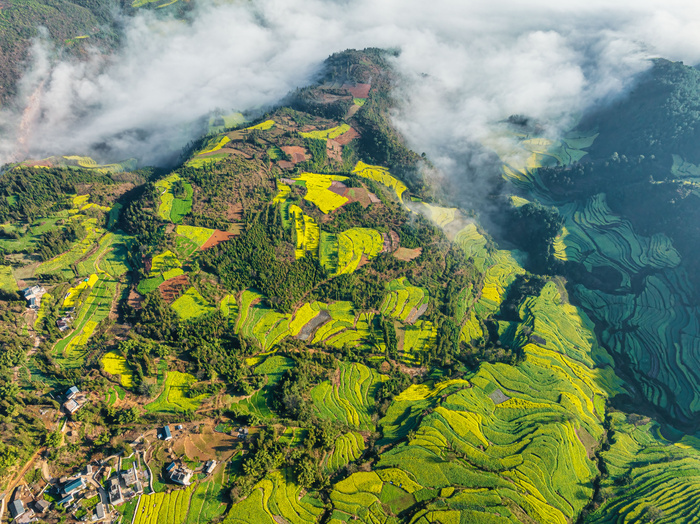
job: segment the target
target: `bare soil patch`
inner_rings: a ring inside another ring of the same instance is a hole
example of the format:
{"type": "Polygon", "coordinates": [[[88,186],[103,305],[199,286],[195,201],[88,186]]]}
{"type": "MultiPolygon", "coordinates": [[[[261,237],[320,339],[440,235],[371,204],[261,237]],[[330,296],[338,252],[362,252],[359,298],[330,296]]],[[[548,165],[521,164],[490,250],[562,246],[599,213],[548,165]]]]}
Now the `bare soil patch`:
{"type": "Polygon", "coordinates": [[[404,247],[399,247],[393,254],[393,256],[400,260],[405,261],[410,261],[415,259],[419,257],[422,253],[422,247],[417,248],[413,249],[409,249],[404,247]]]}
{"type": "Polygon", "coordinates": [[[236,231],[227,231],[215,230],[211,237],[199,248],[202,250],[208,249],[228,240],[240,234],[240,230],[236,231]]]}
{"type": "Polygon", "coordinates": [[[358,83],[353,86],[349,84],[344,84],[342,87],[352,94],[353,98],[367,98],[369,94],[371,88],[371,84],[358,83]]]}
{"type": "Polygon", "coordinates": [[[303,162],[307,160],[307,152],[306,148],[299,146],[282,146],[280,149],[290,157],[293,164],[303,162]]]}
{"type": "Polygon", "coordinates": [[[172,303],[177,298],[178,298],[185,288],[189,286],[187,275],[183,274],[163,282],[158,288],[162,298],[168,303],[172,303]]]}
{"type": "Polygon", "coordinates": [[[360,135],[355,129],[351,127],[348,131],[338,137],[335,138],[334,141],[342,146],[349,144],[352,140],[359,137],[360,135]]]}
{"type": "Polygon", "coordinates": [[[135,309],[140,309],[142,304],[145,299],[145,297],[140,294],[136,291],[131,289],[127,300],[127,304],[131,307],[135,309]]]}

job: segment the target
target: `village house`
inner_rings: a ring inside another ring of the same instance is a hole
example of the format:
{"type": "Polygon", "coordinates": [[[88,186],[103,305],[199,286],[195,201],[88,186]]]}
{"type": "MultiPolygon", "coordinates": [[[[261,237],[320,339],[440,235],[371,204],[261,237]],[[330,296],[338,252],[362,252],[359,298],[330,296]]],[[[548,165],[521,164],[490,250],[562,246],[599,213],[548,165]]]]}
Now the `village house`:
{"type": "Polygon", "coordinates": [[[182,464],[179,464],[174,461],[166,468],[166,472],[169,474],[169,478],[174,482],[188,487],[191,483],[191,478],[194,472],[182,464]]]}
{"type": "Polygon", "coordinates": [[[218,462],[214,460],[210,460],[205,463],[204,469],[203,467],[203,472],[207,475],[211,474],[214,470],[218,462]]]}
{"type": "Polygon", "coordinates": [[[124,501],[121,490],[120,484],[118,478],[112,478],[108,481],[107,485],[110,501],[113,505],[117,505],[123,503],[124,501]]]}
{"type": "Polygon", "coordinates": [[[64,410],[70,414],[73,414],[83,406],[87,400],[85,396],[81,394],[79,389],[75,386],[70,387],[66,394],[66,400],[63,405],[64,410]]]}
{"type": "Polygon", "coordinates": [[[39,310],[41,303],[41,299],[46,292],[46,289],[39,285],[35,285],[22,290],[22,293],[25,299],[28,303],[28,307],[35,310],[39,310]]]}

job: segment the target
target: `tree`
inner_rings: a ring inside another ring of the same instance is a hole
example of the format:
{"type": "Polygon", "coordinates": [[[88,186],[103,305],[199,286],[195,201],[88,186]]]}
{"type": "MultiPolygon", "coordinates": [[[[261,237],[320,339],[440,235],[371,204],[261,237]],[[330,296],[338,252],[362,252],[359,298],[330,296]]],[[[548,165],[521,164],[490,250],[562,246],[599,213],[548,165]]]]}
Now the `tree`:
{"type": "Polygon", "coordinates": [[[50,432],[45,435],[44,441],[44,445],[51,449],[51,448],[56,449],[60,447],[63,443],[63,433],[59,430],[55,430],[57,431],[50,432]]]}

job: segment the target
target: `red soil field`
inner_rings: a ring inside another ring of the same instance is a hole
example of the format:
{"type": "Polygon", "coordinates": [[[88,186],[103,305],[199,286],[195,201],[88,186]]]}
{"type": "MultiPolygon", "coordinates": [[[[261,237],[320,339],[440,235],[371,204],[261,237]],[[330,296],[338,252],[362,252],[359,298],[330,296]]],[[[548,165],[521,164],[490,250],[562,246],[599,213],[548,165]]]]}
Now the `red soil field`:
{"type": "Polygon", "coordinates": [[[168,280],[161,284],[158,288],[162,298],[168,303],[172,303],[189,284],[187,277],[188,276],[183,274],[168,280]]]}
{"type": "Polygon", "coordinates": [[[202,250],[208,249],[228,240],[240,234],[240,232],[228,232],[217,230],[215,230],[211,237],[199,248],[202,250]]]}
{"type": "Polygon", "coordinates": [[[302,162],[307,160],[306,149],[302,147],[298,146],[284,146],[280,148],[280,149],[290,156],[294,164],[302,162]]]}
{"type": "Polygon", "coordinates": [[[343,146],[348,144],[354,139],[359,137],[360,135],[355,129],[351,127],[350,129],[338,137],[336,137],[333,141],[343,146]]]}
{"type": "Polygon", "coordinates": [[[363,84],[359,83],[352,87],[350,84],[344,84],[343,88],[350,92],[354,98],[367,98],[371,88],[371,84],[363,84]]]}

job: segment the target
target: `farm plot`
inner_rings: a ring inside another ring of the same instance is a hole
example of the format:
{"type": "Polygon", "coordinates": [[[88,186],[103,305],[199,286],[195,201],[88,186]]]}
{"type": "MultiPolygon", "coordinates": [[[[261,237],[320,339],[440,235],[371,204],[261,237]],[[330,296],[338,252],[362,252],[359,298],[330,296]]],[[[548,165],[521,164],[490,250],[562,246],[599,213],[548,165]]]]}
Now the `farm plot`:
{"type": "Polygon", "coordinates": [[[297,259],[304,257],[307,252],[311,253],[314,257],[318,256],[319,243],[320,239],[320,230],[318,225],[314,219],[304,213],[299,206],[291,205],[288,211],[294,225],[294,233],[296,248],[295,255],[297,259]]]}
{"type": "Polygon", "coordinates": [[[700,505],[700,442],[692,437],[685,437],[675,445],[660,436],[658,424],[649,420],[639,425],[630,424],[623,413],[613,412],[612,424],[616,437],[610,449],[602,452],[609,475],[602,480],[602,487],[608,495],[601,505],[583,521],[592,524],[604,524],[622,522],[643,522],[655,515],[654,522],[666,524],[690,524],[697,519],[697,509],[700,505]]]}
{"type": "Polygon", "coordinates": [[[440,228],[443,228],[454,221],[456,217],[457,208],[447,208],[436,206],[423,202],[419,204],[421,205],[425,211],[425,215],[440,228]]]}
{"type": "Polygon", "coordinates": [[[117,288],[116,282],[108,280],[99,279],[89,293],[78,313],[73,324],[73,332],[57,343],[53,350],[57,359],[63,366],[74,367],[82,365],[85,354],[85,345],[97,325],[108,317],[117,288]]]}
{"type": "Polygon", "coordinates": [[[121,384],[123,387],[130,388],[133,386],[133,375],[131,370],[128,366],[126,359],[117,351],[109,351],[103,356],[101,361],[104,371],[113,375],[119,375],[121,384]]]}
{"type": "Polygon", "coordinates": [[[286,201],[291,194],[291,190],[290,186],[278,180],[276,184],[278,192],[272,202],[274,204],[280,204],[286,201]]]}
{"type": "Polygon", "coordinates": [[[173,174],[155,183],[156,188],[160,194],[160,204],[158,210],[158,216],[163,220],[177,223],[181,221],[183,216],[190,212],[192,206],[193,188],[189,183],[183,181],[178,174],[173,174]],[[175,184],[181,184],[184,194],[182,198],[176,197],[174,190],[175,184]]]}
{"type": "Polygon", "coordinates": [[[12,272],[12,268],[9,266],[0,266],[0,290],[7,292],[15,292],[19,290],[15,279],[12,272]]]}
{"type": "Polygon", "coordinates": [[[413,325],[403,326],[399,328],[403,335],[403,345],[399,348],[400,352],[399,357],[402,362],[412,366],[417,366],[422,364],[424,360],[424,356],[429,350],[429,348],[435,346],[437,338],[437,330],[431,321],[424,320],[420,320],[413,325]]]}
{"type": "Polygon", "coordinates": [[[188,320],[198,318],[213,312],[216,308],[204,299],[196,288],[190,287],[187,291],[172,303],[171,306],[182,320],[188,320]]]}
{"type": "Polygon", "coordinates": [[[196,382],[195,377],[189,374],[176,371],[168,371],[163,390],[155,401],[145,405],[145,409],[150,412],[161,412],[177,414],[186,411],[194,411],[198,409],[203,399],[206,398],[206,393],[195,397],[189,397],[188,393],[190,386],[196,382]]]}
{"type": "Polygon", "coordinates": [[[563,260],[570,260],[582,263],[589,271],[598,266],[606,266],[616,269],[623,277],[622,286],[630,287],[632,275],[648,269],[661,269],[677,267],[680,263],[680,254],[676,251],[668,237],[660,233],[647,237],[637,235],[628,221],[615,215],[607,204],[605,194],[597,194],[583,204],[573,203],[561,207],[560,212],[565,220],[565,230],[556,238],[555,256],[563,260]]]}
{"type": "Polygon", "coordinates": [[[338,268],[336,274],[348,274],[354,272],[360,265],[364,261],[370,260],[378,255],[383,250],[383,237],[379,232],[373,229],[365,228],[352,228],[337,235],[338,245],[338,268]]]}
{"type": "Polygon", "coordinates": [[[175,197],[172,191],[172,186],[176,181],[180,181],[181,179],[178,174],[173,174],[156,182],[155,186],[160,195],[160,204],[158,210],[158,216],[163,220],[169,221],[172,210],[173,201],[175,197]]]}
{"type": "Polygon", "coordinates": [[[78,242],[74,243],[69,250],[51,259],[41,263],[36,270],[37,274],[47,273],[48,274],[60,274],[67,280],[75,278],[76,275],[71,266],[82,260],[96,244],[105,231],[97,226],[97,219],[93,218],[87,218],[83,215],[75,215],[70,219],[82,225],[85,231],[85,237],[78,242]]]}
{"type": "Polygon", "coordinates": [[[311,524],[317,522],[323,513],[323,508],[308,502],[305,497],[301,497],[302,488],[296,482],[295,477],[290,468],[279,471],[275,471],[270,473],[254,487],[253,492],[243,501],[233,506],[224,522],[226,524],[250,524],[284,522],[291,524],[311,524]]]}
{"type": "Polygon", "coordinates": [[[178,225],[176,229],[176,233],[189,239],[201,248],[213,234],[215,230],[207,228],[201,227],[182,225],[178,225]]]}
{"type": "Polygon", "coordinates": [[[380,385],[388,378],[361,364],[353,364],[341,363],[338,372],[338,382],[325,381],[312,389],[311,396],[313,403],[321,417],[346,424],[360,430],[372,430],[374,426],[371,419],[374,408],[376,392],[380,385]]]}
{"type": "Polygon", "coordinates": [[[407,188],[404,183],[392,176],[386,168],[378,166],[374,166],[366,164],[360,161],[353,170],[352,174],[378,182],[394,190],[399,200],[403,202],[402,194],[407,190],[407,188]]]}
{"type": "Polygon", "coordinates": [[[312,203],[318,207],[321,212],[327,214],[344,205],[350,200],[345,197],[329,190],[333,181],[342,181],[347,180],[347,177],[335,175],[328,175],[309,173],[303,173],[294,179],[305,186],[306,192],[304,199],[312,203]]]}
{"type": "Polygon", "coordinates": [[[337,523],[354,519],[364,523],[391,522],[390,516],[398,514],[414,505],[417,501],[416,496],[423,488],[404,472],[394,468],[390,468],[377,471],[355,473],[334,485],[330,497],[334,509],[331,522],[337,523]]]}
{"type": "Polygon", "coordinates": [[[305,138],[318,139],[326,140],[329,139],[334,139],[342,135],[351,129],[348,124],[342,124],[342,125],[334,127],[324,130],[319,130],[307,132],[301,132],[298,134],[305,138]]]}
{"type": "Polygon", "coordinates": [[[134,518],[133,524],[155,524],[164,523],[183,524],[186,520],[192,494],[195,486],[193,485],[185,489],[177,490],[170,493],[157,493],[141,496],[134,518]]]}
{"type": "Polygon", "coordinates": [[[267,384],[261,389],[255,392],[251,397],[240,402],[239,405],[262,419],[273,418],[273,413],[268,404],[268,399],[272,390],[278,383],[286,371],[293,368],[293,361],[285,357],[273,355],[274,356],[267,356],[255,369],[255,373],[260,374],[267,377],[267,384]]]}
{"type": "Polygon", "coordinates": [[[356,315],[353,303],[346,301],[340,301],[326,306],[331,319],[317,329],[312,342],[315,344],[325,342],[330,338],[344,330],[349,329],[354,329],[355,325],[356,315]]]}
{"type": "Polygon", "coordinates": [[[189,510],[185,524],[207,524],[214,521],[222,515],[226,509],[225,495],[224,488],[225,466],[219,466],[215,471],[212,478],[198,484],[194,492],[191,496],[189,510]]]}
{"type": "Polygon", "coordinates": [[[334,448],[325,461],[325,466],[327,470],[333,472],[359,458],[365,448],[364,440],[360,434],[356,432],[350,432],[343,435],[336,440],[334,448]]]}
{"type": "Polygon", "coordinates": [[[387,284],[388,293],[385,297],[380,307],[380,312],[387,316],[394,317],[411,324],[426,311],[428,302],[429,295],[427,290],[411,285],[405,277],[401,277],[392,281],[387,284]]]}
{"type": "Polygon", "coordinates": [[[257,341],[260,347],[264,351],[268,351],[278,344],[285,338],[290,335],[289,328],[289,316],[278,312],[275,310],[257,304],[250,307],[247,312],[245,319],[240,325],[238,332],[246,337],[257,341]]]}
{"type": "Polygon", "coordinates": [[[94,287],[98,280],[98,276],[96,274],[92,274],[73,287],[69,288],[69,289],[64,296],[63,304],[63,308],[68,308],[78,306],[80,302],[80,298],[85,291],[89,292],[90,289],[94,287]]]}
{"type": "Polygon", "coordinates": [[[176,255],[172,251],[168,250],[153,257],[151,263],[151,270],[149,276],[154,277],[175,268],[180,268],[182,264],[176,255]]]}

